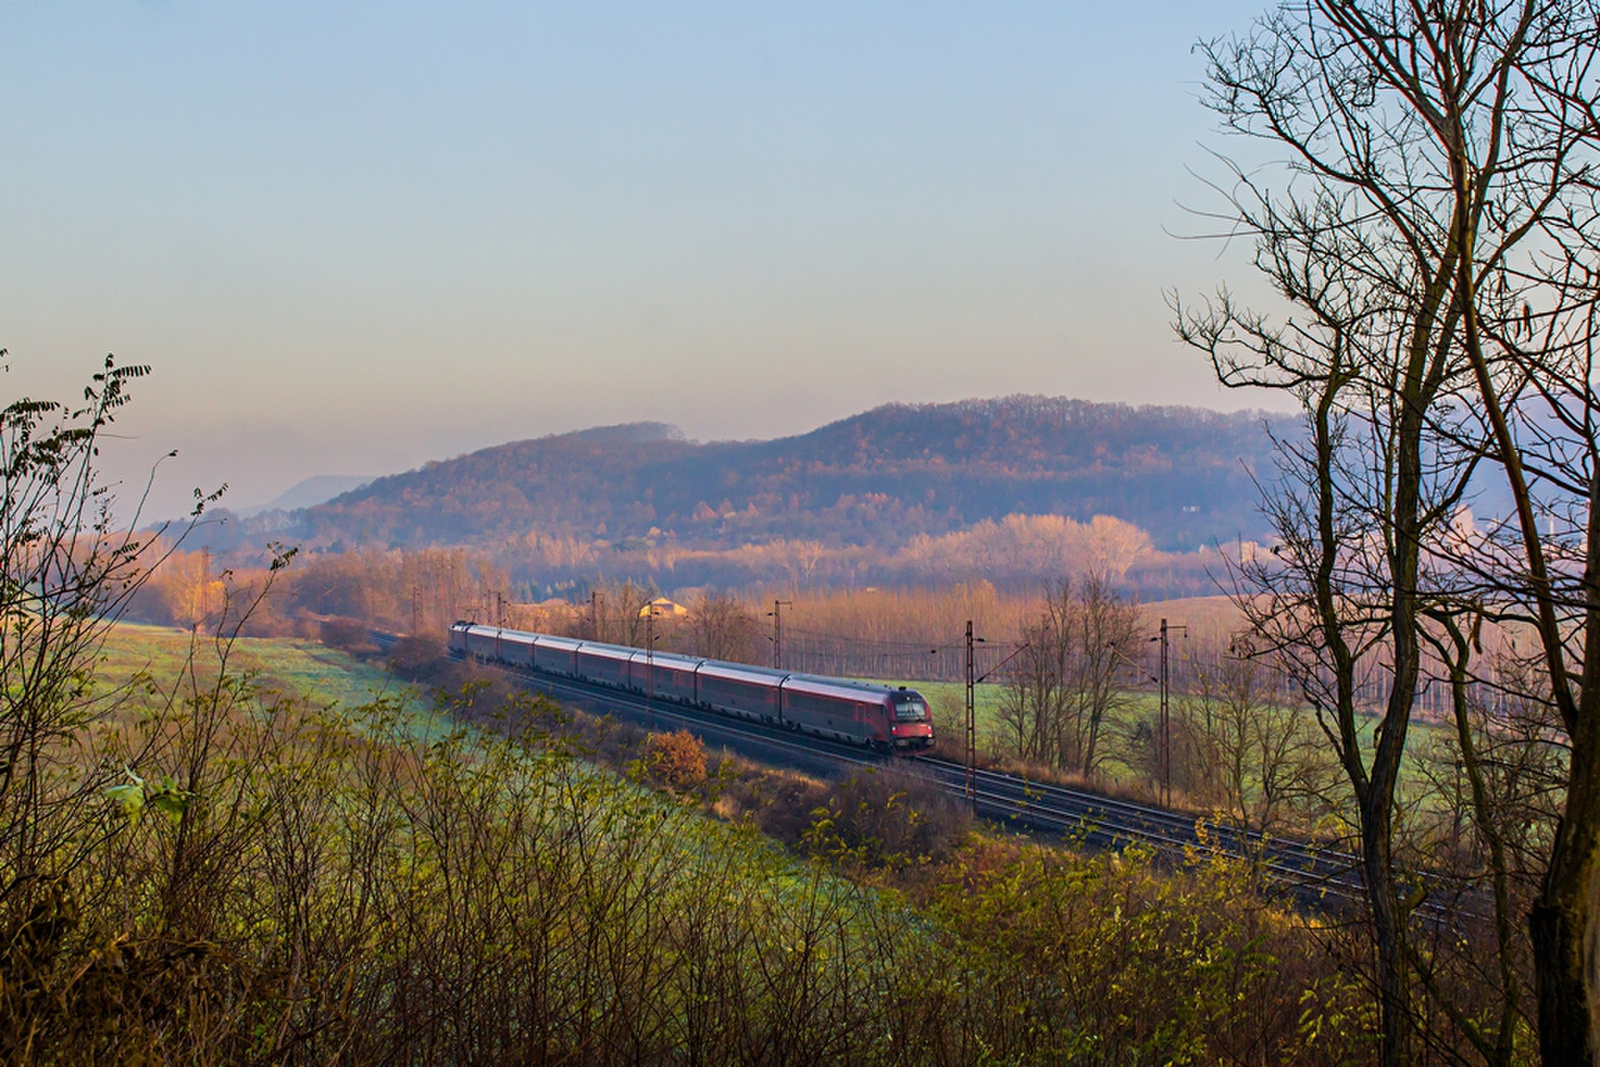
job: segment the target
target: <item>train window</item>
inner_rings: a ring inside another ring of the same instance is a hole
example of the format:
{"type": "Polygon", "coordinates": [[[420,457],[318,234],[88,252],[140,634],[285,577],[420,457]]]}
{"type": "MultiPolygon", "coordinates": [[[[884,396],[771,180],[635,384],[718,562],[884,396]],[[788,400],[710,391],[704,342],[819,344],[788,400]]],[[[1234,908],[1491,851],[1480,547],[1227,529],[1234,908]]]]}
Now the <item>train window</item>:
{"type": "Polygon", "coordinates": [[[907,722],[925,721],[927,717],[927,706],[920,694],[908,692],[906,693],[896,693],[892,695],[895,712],[896,721],[907,722]]]}

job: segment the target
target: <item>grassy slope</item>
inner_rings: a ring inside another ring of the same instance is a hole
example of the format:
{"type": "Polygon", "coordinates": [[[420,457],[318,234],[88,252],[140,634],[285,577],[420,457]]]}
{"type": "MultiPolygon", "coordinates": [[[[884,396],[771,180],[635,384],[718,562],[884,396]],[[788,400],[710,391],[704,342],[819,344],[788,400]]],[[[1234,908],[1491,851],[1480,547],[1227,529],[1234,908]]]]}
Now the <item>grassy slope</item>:
{"type": "MultiPolygon", "coordinates": [[[[406,711],[426,722],[432,718],[431,706],[409,687],[390,676],[386,671],[310,640],[290,638],[240,638],[233,646],[231,666],[237,670],[254,672],[262,693],[307,700],[320,707],[354,708],[368,703],[380,696],[400,699],[406,711]]],[[[109,631],[95,675],[103,685],[121,685],[143,670],[165,688],[185,667],[193,648],[198,663],[215,663],[211,637],[194,638],[186,630],[121,622],[109,631]]]]}
{"type": "MultiPolygon", "coordinates": [[[[406,719],[430,734],[441,722],[431,703],[378,667],[313,641],[294,638],[241,638],[234,643],[230,663],[235,669],[254,672],[262,694],[307,701],[316,708],[357,709],[380,697],[399,699],[406,719]]],[[[164,691],[188,662],[192,645],[190,632],[167,627],[120,622],[109,632],[95,676],[104,687],[123,685],[138,673],[148,673],[164,691]]],[[[770,871],[753,862],[751,873],[774,878],[780,887],[806,886],[814,876],[803,864],[779,863],[770,871]]],[[[629,808],[650,791],[633,782],[616,780],[598,771],[611,788],[630,798],[629,808]]],[[[215,663],[210,638],[201,636],[196,661],[215,663]]],[[[710,829],[718,820],[706,819],[699,828],[714,835],[725,834],[724,828],[710,829]]],[[[829,893],[846,885],[828,880],[829,893]]]]}

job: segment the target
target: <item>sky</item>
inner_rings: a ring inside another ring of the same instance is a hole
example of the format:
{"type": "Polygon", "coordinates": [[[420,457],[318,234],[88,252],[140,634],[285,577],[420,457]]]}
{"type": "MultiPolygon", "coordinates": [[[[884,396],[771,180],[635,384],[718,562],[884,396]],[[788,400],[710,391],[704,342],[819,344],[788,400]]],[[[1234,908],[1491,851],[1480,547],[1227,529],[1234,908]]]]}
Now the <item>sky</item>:
{"type": "Polygon", "coordinates": [[[1204,360],[1173,340],[1164,292],[1253,291],[1247,248],[1188,238],[1211,229],[1191,209],[1217,206],[1202,179],[1225,176],[1213,153],[1239,154],[1199,102],[1204,70],[1194,41],[1247,30],[1263,0],[990,3],[490,4],[162,2],[70,4],[0,2],[0,343],[11,353],[0,396],[71,396],[106,356],[150,365],[105,462],[130,495],[163,453],[152,509],[176,513],[196,488],[229,483],[229,504],[260,505],[308,475],[389,473],[504,441],[638,419],[673,423],[698,440],[794,435],[880,404],[1028,393],[1236,409],[1264,399],[1218,389],[1204,360]]]}

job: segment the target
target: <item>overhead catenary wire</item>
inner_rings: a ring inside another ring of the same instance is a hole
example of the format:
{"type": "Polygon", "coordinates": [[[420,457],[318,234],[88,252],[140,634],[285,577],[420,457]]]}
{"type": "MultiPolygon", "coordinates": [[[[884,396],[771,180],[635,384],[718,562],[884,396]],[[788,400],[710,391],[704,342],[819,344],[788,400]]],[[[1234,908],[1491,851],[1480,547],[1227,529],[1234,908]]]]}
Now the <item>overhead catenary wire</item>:
{"type": "MultiPolygon", "coordinates": [[[[798,672],[847,676],[936,681],[959,681],[964,675],[964,646],[959,643],[863,638],[830,633],[793,625],[784,620],[784,667],[798,672]]],[[[985,649],[985,673],[993,670],[993,662],[1003,658],[1013,646],[1008,643],[989,646],[985,649]]]]}

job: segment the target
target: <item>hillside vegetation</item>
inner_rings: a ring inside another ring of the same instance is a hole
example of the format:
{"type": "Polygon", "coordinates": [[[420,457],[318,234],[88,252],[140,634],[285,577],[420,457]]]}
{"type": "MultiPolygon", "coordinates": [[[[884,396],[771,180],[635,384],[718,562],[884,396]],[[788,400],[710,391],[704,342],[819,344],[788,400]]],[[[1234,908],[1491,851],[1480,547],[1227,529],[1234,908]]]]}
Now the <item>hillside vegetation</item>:
{"type": "Polygon", "coordinates": [[[1013,514],[1058,515],[1084,522],[1102,514],[1147,529],[1159,549],[1190,549],[1207,540],[1251,534],[1259,525],[1250,473],[1263,464],[1269,445],[1261,413],[1222,414],[1191,407],[1136,407],[1059,398],[1021,397],[942,404],[884,406],[798,436],[766,441],[695,443],[661,423],[638,423],[509,443],[385,478],[307,510],[244,521],[216,543],[255,543],[272,533],[314,549],[553,541],[637,548],[669,543],[700,549],[727,549],[782,540],[899,549],[920,536],[936,537],[1013,514]]]}
{"type": "MultiPolygon", "coordinates": [[[[142,685],[95,704],[87,720],[96,753],[55,751],[56,767],[90,770],[98,788],[48,812],[48,871],[14,884],[0,911],[7,949],[0,997],[0,1062],[371,1063],[420,1062],[723,1063],[1342,1062],[1364,1042],[1368,1023],[1321,934],[1256,897],[1246,865],[1203,854],[1167,871],[1139,850],[1091,858],[976,838],[934,868],[910,836],[862,835],[911,801],[870,781],[844,787],[789,854],[753,831],[708,816],[725,803],[712,779],[699,791],[655,793],[578,759],[548,705],[514,698],[491,719],[469,693],[447,710],[469,726],[421,737],[411,712],[386,699],[332,714],[308,700],[277,701],[229,666],[235,643],[200,640],[173,664],[163,635],[122,628],[106,646],[116,664],[151,663],[142,685]]],[[[273,642],[259,642],[249,660],[275,662],[273,642]]]]}

